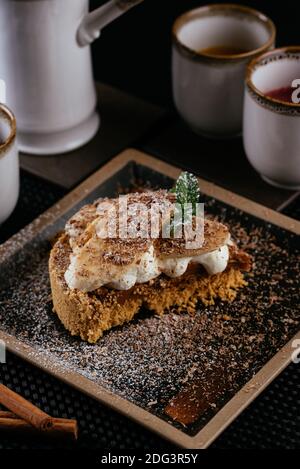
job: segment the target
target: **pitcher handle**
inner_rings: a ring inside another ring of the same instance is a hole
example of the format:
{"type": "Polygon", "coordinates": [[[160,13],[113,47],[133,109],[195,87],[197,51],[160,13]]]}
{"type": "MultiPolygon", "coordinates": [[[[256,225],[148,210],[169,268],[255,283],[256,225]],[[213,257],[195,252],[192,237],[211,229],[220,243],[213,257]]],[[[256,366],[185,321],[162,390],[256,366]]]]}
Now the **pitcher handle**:
{"type": "Polygon", "coordinates": [[[96,39],[100,36],[101,30],[103,28],[110,23],[136,5],[143,2],[145,0],[110,0],[110,1],[97,9],[87,14],[83,19],[78,29],[77,34],[77,40],[78,44],[82,47],[86,46],[90,44],[96,39]]]}

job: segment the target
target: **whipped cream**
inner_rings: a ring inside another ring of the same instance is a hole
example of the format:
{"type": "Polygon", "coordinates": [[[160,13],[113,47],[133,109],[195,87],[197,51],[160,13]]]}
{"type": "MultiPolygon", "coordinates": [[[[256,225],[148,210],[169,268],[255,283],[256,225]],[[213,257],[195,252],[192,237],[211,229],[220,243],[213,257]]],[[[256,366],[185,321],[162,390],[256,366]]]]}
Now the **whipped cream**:
{"type": "MultiPolygon", "coordinates": [[[[102,284],[98,282],[97,288],[103,286],[123,291],[131,289],[134,285],[148,282],[156,278],[162,273],[171,278],[176,278],[182,276],[186,271],[190,263],[196,263],[201,265],[205,268],[209,275],[214,275],[225,271],[229,258],[229,249],[227,244],[218,249],[198,256],[178,258],[156,258],[153,245],[143,255],[139,261],[131,266],[116,279],[114,281],[102,284]]],[[[84,280],[77,275],[76,255],[73,255],[68,269],[65,274],[65,279],[68,285],[72,289],[79,289],[85,291],[91,291],[95,289],[95,285],[90,284],[89,279],[84,280]]]]}
{"type": "Polygon", "coordinates": [[[225,271],[227,267],[229,259],[229,250],[228,245],[224,245],[217,250],[191,258],[191,261],[201,264],[206,270],[209,275],[214,275],[225,271]]]}
{"type": "MultiPolygon", "coordinates": [[[[94,291],[103,286],[119,290],[130,290],[134,285],[146,283],[164,274],[172,279],[184,275],[190,263],[202,265],[211,276],[223,272],[227,267],[229,258],[230,234],[224,225],[207,221],[203,228],[207,233],[207,239],[201,249],[179,249],[178,245],[165,246],[160,241],[156,247],[155,242],[156,237],[140,237],[130,236],[131,241],[128,245],[122,236],[118,237],[116,232],[110,232],[110,228],[117,228],[118,223],[111,222],[116,214],[123,216],[123,208],[119,205],[120,199],[101,199],[93,204],[85,206],[67,222],[65,229],[69,239],[71,250],[69,267],[65,273],[65,280],[70,289],[77,289],[84,292],[94,291]],[[175,256],[178,252],[190,257],[175,256]]],[[[170,195],[163,191],[150,193],[134,194],[122,197],[127,203],[127,209],[131,214],[130,209],[140,202],[147,204],[158,203],[160,208],[169,213],[164,204],[170,204],[170,195]]],[[[135,215],[130,215],[129,220],[135,215]]]]}
{"type": "Polygon", "coordinates": [[[119,290],[127,290],[133,287],[137,283],[145,283],[159,276],[161,272],[159,268],[158,262],[156,258],[154,252],[154,248],[152,244],[148,251],[141,257],[140,261],[123,274],[121,278],[116,281],[112,282],[107,285],[109,288],[113,288],[119,290]]]}

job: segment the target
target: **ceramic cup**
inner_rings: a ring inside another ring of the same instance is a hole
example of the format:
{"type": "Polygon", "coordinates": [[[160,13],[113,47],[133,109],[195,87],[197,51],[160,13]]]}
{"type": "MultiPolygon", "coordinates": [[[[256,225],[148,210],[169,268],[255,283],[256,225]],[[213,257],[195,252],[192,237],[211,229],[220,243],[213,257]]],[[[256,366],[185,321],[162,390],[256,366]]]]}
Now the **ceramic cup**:
{"type": "Polygon", "coordinates": [[[4,105],[0,103],[0,224],[6,220],[10,215],[15,207],[19,193],[19,163],[18,150],[16,140],[16,122],[13,113],[4,105]]]}
{"type": "Polygon", "coordinates": [[[179,113],[192,129],[196,132],[207,136],[221,138],[240,134],[242,129],[244,84],[246,67],[250,60],[275,46],[276,29],[272,21],[260,12],[244,6],[227,4],[221,5],[216,4],[199,8],[188,12],[179,17],[173,27],[173,62],[172,66],[173,82],[173,92],[175,104],[179,113]],[[210,51],[223,48],[234,50],[234,54],[220,54],[210,51]]]}
{"type": "Polygon", "coordinates": [[[300,93],[300,46],[276,49],[256,59],[250,63],[247,71],[244,113],[244,145],[247,156],[253,167],[260,173],[264,180],[278,187],[294,190],[300,190],[300,105],[299,101],[300,93]],[[277,90],[281,93],[288,89],[290,96],[290,102],[279,98],[270,97],[269,94],[277,90]]]}

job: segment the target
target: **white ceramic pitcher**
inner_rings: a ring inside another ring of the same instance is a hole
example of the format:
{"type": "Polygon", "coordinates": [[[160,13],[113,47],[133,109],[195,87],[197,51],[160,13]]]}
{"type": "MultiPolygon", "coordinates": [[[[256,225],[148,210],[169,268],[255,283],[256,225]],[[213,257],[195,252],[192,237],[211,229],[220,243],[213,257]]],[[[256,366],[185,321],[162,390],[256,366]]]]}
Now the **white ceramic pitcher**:
{"type": "Polygon", "coordinates": [[[89,44],[99,36],[102,28],[129,9],[144,0],[112,0],[88,14],[89,0],[0,0],[0,78],[6,81],[7,102],[15,114],[17,118],[19,147],[22,151],[35,154],[55,154],[69,151],[79,147],[91,139],[99,128],[100,120],[96,110],[96,94],[92,72],[91,54],[89,44]]]}

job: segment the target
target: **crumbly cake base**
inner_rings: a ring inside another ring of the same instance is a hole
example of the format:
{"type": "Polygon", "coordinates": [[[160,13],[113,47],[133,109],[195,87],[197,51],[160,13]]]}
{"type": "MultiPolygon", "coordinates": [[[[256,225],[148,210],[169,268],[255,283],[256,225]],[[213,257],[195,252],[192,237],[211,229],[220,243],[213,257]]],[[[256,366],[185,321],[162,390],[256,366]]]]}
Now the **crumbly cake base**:
{"type": "Polygon", "coordinates": [[[137,285],[127,292],[100,288],[94,292],[88,293],[69,289],[64,279],[64,275],[69,263],[70,248],[68,238],[64,233],[56,243],[51,252],[49,263],[49,270],[54,310],[65,327],[71,334],[91,343],[95,343],[108,330],[132,320],[142,307],[161,315],[171,310],[184,311],[193,314],[201,301],[204,305],[214,304],[216,298],[225,301],[233,301],[237,294],[237,290],[247,284],[242,273],[235,265],[230,265],[224,273],[212,276],[208,276],[204,270],[198,268],[190,271],[178,278],[172,279],[163,275],[145,284],[137,285]]]}

